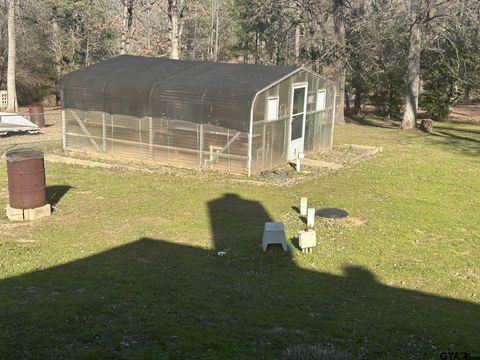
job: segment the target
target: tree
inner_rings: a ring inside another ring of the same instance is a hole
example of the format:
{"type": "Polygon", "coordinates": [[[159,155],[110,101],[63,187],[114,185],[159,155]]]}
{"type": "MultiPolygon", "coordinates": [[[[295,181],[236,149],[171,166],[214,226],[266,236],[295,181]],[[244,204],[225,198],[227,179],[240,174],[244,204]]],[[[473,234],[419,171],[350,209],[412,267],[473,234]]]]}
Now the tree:
{"type": "Polygon", "coordinates": [[[7,17],[8,25],[8,57],[7,80],[7,90],[8,94],[7,101],[7,111],[11,112],[15,112],[17,109],[17,103],[16,84],[15,80],[16,72],[16,46],[15,23],[15,0],[8,0],[8,13],[7,17]]]}
{"type": "Polygon", "coordinates": [[[451,107],[460,100],[469,101],[470,95],[480,92],[480,55],[479,48],[480,32],[469,19],[465,18],[461,23],[450,23],[446,30],[436,38],[422,56],[422,69],[423,93],[420,100],[422,109],[426,110],[429,116],[436,120],[447,120],[451,107]]]}
{"type": "Polygon", "coordinates": [[[418,104],[420,77],[420,71],[422,43],[422,31],[424,31],[423,42],[423,48],[428,50],[437,39],[445,36],[449,33],[450,29],[464,23],[469,23],[468,26],[474,29],[474,33],[478,33],[478,29],[480,25],[478,20],[479,4],[478,2],[467,0],[409,0],[408,4],[409,6],[410,30],[408,63],[406,76],[407,84],[407,89],[405,99],[405,107],[403,119],[401,126],[402,129],[413,129],[416,125],[416,113],[418,104]]]}
{"type": "Polygon", "coordinates": [[[344,124],[345,122],[344,114],[345,102],[345,91],[346,69],[346,56],[345,19],[345,0],[334,0],[333,9],[334,25],[335,47],[335,70],[336,92],[335,124],[344,124]]]}
{"type": "Polygon", "coordinates": [[[128,53],[129,40],[131,36],[133,18],[134,4],[134,0],[123,0],[123,24],[120,49],[120,54],[124,54],[128,53]]]}
{"type": "Polygon", "coordinates": [[[405,108],[401,125],[401,129],[412,129],[416,127],[416,122],[419,90],[420,78],[421,34],[421,27],[420,0],[409,0],[409,8],[411,23],[410,28],[409,43],[408,60],[406,78],[407,82],[407,86],[405,98],[405,108]]]}
{"type": "Polygon", "coordinates": [[[183,29],[185,13],[187,9],[185,0],[167,0],[168,2],[167,14],[169,19],[170,25],[170,38],[169,36],[170,44],[170,59],[180,59],[180,43],[183,29]]]}

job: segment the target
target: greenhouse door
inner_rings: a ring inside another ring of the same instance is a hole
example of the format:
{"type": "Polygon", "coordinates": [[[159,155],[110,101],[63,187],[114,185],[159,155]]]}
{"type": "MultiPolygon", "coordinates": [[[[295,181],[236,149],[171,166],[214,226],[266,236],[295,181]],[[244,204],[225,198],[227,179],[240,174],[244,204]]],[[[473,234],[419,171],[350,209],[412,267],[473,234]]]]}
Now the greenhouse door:
{"type": "Polygon", "coordinates": [[[306,100],[307,84],[293,84],[292,101],[292,106],[291,121],[290,132],[289,155],[288,160],[295,160],[298,156],[298,154],[304,152],[304,136],[305,128],[306,106],[306,100]]]}

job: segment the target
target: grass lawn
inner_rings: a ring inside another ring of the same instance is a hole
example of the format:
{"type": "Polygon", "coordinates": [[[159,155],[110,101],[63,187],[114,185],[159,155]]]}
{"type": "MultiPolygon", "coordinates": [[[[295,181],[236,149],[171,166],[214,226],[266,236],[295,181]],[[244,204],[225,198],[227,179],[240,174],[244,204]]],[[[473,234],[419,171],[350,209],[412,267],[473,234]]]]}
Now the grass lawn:
{"type": "MultiPolygon", "coordinates": [[[[165,175],[95,169],[47,163],[48,192],[61,211],[34,223],[9,223],[5,217],[0,217],[0,359],[129,359],[276,359],[287,347],[297,344],[332,346],[350,353],[354,358],[377,359],[439,359],[442,351],[464,352],[480,355],[480,126],[444,123],[437,126],[435,135],[393,129],[387,124],[371,118],[336,128],[336,142],[380,146],[385,150],[366,162],[287,188],[234,183],[225,175],[197,172],[165,175]],[[283,221],[290,239],[304,226],[294,208],[302,196],[308,196],[311,207],[337,207],[347,210],[355,221],[317,220],[319,244],[312,254],[286,253],[274,248],[263,254],[260,247],[264,221],[283,221]],[[222,249],[227,255],[216,255],[222,249]]],[[[0,165],[1,204],[7,204],[6,166],[0,165]]]]}

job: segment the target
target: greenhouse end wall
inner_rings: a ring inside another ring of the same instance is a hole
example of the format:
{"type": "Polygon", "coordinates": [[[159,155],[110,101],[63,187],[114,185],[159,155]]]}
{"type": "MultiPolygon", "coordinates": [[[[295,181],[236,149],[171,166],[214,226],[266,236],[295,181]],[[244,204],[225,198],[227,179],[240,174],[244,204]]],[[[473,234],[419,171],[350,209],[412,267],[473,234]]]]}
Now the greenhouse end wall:
{"type": "Polygon", "coordinates": [[[300,71],[257,95],[253,108],[252,157],[252,173],[277,166],[287,162],[290,140],[290,126],[292,106],[292,90],[294,84],[308,83],[305,127],[304,136],[304,150],[308,152],[330,150],[332,146],[334,121],[335,95],[335,88],[332,83],[316,75],[304,70],[300,71]],[[268,109],[268,98],[279,98],[278,118],[270,120],[267,119],[268,109]],[[324,90],[326,95],[324,107],[319,107],[317,93],[324,90]]]}
{"type": "Polygon", "coordinates": [[[218,170],[226,172],[248,174],[248,133],[207,124],[198,124],[186,121],[182,121],[152,117],[139,118],[125,115],[112,115],[104,112],[86,111],[74,109],[63,109],[64,125],[64,149],[92,154],[137,161],[150,162],[183,167],[218,170]]]}

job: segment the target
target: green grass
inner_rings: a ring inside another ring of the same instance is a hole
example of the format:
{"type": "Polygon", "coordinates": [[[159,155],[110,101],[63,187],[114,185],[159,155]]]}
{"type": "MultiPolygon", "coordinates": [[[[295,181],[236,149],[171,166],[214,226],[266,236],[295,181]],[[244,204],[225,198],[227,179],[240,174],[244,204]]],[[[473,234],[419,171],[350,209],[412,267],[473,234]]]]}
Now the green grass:
{"type": "MultiPolygon", "coordinates": [[[[358,123],[336,128],[336,143],[351,143],[384,147],[384,151],[366,162],[287,188],[236,183],[223,174],[181,172],[179,176],[90,169],[47,163],[47,176],[51,197],[59,198],[58,190],[67,190],[57,203],[60,210],[49,217],[29,224],[11,224],[4,218],[0,219],[0,359],[102,359],[265,359],[276,358],[291,345],[332,346],[352,354],[354,358],[439,359],[441,351],[480,352],[480,260],[480,127],[467,125],[438,124],[435,135],[397,130],[373,117],[358,123]],[[277,248],[262,254],[260,245],[264,221],[284,221],[290,239],[304,226],[294,209],[302,196],[308,196],[311,207],[341,207],[359,222],[317,220],[319,244],[312,254],[284,253],[277,248]],[[218,249],[228,252],[224,257],[217,256],[218,249]]],[[[7,203],[6,169],[2,163],[0,182],[3,203],[7,203]]]]}

